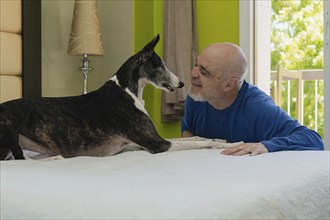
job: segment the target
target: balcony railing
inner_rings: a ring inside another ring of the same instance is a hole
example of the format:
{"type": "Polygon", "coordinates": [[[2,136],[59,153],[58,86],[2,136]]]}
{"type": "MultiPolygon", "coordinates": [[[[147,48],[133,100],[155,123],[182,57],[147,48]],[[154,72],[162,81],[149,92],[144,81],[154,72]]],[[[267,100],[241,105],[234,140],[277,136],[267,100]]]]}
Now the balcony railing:
{"type": "MultiPolygon", "coordinates": [[[[323,136],[324,114],[322,104],[323,106],[324,94],[323,96],[324,80],[324,70],[302,70],[298,73],[302,76],[298,79],[293,80],[288,77],[283,76],[282,80],[282,85],[278,85],[278,81],[280,81],[278,77],[278,71],[271,71],[271,93],[276,103],[277,104],[287,111],[290,116],[297,119],[300,123],[305,125],[310,128],[318,132],[323,136]],[[279,86],[282,86],[282,92],[281,97],[279,100],[277,93],[279,86]],[[301,80],[300,84],[303,87],[299,90],[303,93],[298,95],[299,91],[297,91],[299,80],[301,80]],[[301,116],[297,117],[300,110],[301,116]],[[276,102],[280,100],[281,103],[276,102]]],[[[293,73],[297,71],[291,70],[293,73]]]]}

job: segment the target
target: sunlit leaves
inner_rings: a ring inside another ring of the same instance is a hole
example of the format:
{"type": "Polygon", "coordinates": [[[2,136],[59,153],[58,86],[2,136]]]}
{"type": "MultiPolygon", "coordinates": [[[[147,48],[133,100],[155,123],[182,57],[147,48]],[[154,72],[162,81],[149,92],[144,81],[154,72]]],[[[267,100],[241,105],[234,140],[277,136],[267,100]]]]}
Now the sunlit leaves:
{"type": "MultiPolygon", "coordinates": [[[[292,70],[323,69],[324,64],[323,55],[323,1],[319,0],[272,0],[272,23],[271,46],[271,70],[277,70],[279,64],[286,68],[292,70]]],[[[315,124],[315,113],[318,117],[318,132],[323,135],[324,118],[323,114],[324,104],[324,82],[319,80],[316,87],[314,81],[305,82],[304,91],[304,124],[313,129],[315,124]],[[315,108],[315,89],[317,89],[317,112],[314,112],[315,108]]],[[[295,96],[290,96],[290,112],[295,112],[295,96]]],[[[284,110],[287,106],[287,88],[283,93],[284,102],[283,106],[284,110]]],[[[296,84],[292,82],[290,87],[292,92],[296,91],[296,84]]]]}

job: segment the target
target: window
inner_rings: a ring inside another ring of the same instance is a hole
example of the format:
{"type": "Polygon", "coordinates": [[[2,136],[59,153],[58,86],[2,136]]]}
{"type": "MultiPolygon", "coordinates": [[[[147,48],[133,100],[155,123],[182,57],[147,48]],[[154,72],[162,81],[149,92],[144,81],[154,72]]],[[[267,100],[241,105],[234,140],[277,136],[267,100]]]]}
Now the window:
{"type": "MultiPolygon", "coordinates": [[[[270,77],[271,43],[270,39],[271,33],[271,1],[260,1],[254,0],[248,1],[240,0],[240,45],[245,52],[246,52],[249,63],[250,69],[247,80],[256,85],[270,95],[270,83],[271,79],[270,77]]],[[[330,133],[329,122],[329,111],[330,107],[329,100],[329,62],[329,2],[324,0],[324,72],[323,76],[324,80],[324,138],[327,150],[329,147],[329,138],[330,133]]]]}

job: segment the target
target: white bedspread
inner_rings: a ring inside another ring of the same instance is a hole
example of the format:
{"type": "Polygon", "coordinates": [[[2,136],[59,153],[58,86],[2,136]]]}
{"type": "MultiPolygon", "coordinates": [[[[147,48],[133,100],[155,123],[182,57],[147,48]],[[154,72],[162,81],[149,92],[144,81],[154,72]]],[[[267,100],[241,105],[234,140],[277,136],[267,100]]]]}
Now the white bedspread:
{"type": "Polygon", "coordinates": [[[154,155],[141,151],[130,151],[114,156],[101,158],[85,157],[51,161],[11,161],[1,162],[1,219],[329,219],[329,151],[317,152],[282,152],[265,154],[253,157],[249,156],[242,156],[238,157],[221,155],[219,150],[205,149],[163,153],[154,155]]]}

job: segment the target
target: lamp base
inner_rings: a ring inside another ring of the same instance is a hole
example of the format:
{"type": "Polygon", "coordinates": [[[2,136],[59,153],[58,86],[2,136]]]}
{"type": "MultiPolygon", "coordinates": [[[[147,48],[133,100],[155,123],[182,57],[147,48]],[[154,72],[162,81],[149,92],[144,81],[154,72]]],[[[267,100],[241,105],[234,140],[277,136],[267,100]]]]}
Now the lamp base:
{"type": "Polygon", "coordinates": [[[93,70],[93,68],[91,67],[89,67],[89,63],[90,59],[89,61],[87,54],[85,54],[83,59],[82,60],[83,66],[81,67],[81,71],[82,69],[84,79],[83,84],[83,94],[87,94],[87,85],[88,75],[89,71],[93,70]]]}

